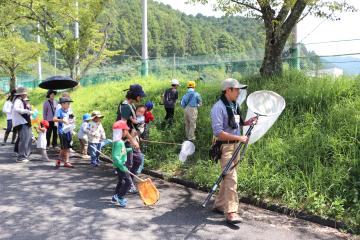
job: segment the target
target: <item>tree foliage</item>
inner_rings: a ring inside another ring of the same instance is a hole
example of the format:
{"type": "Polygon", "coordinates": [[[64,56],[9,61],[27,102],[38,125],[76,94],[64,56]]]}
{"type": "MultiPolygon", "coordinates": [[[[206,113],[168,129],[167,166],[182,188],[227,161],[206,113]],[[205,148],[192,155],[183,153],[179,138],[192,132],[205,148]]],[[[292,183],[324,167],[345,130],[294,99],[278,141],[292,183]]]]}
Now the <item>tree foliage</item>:
{"type": "Polygon", "coordinates": [[[10,17],[14,22],[8,21],[7,25],[15,25],[21,20],[34,25],[39,24],[41,28],[37,31],[34,27],[34,32],[41,35],[47,41],[49,45],[57,50],[61,54],[65,61],[72,77],[78,79],[92,66],[101,62],[106,58],[119,54],[119,51],[110,51],[107,49],[108,37],[108,31],[110,24],[102,15],[106,6],[111,3],[109,0],[78,0],[78,10],[75,6],[75,1],[59,0],[5,0],[8,7],[16,9],[15,13],[10,17]],[[74,36],[74,25],[77,21],[80,26],[79,39],[74,36]],[[74,71],[80,67],[80,72],[74,71]]]}
{"type": "MultiPolygon", "coordinates": [[[[250,17],[254,17],[263,20],[266,38],[265,43],[265,51],[263,63],[260,71],[264,76],[278,74],[282,72],[282,66],[281,55],[292,30],[296,24],[308,15],[330,19],[337,19],[336,13],[345,11],[350,12],[357,10],[354,7],[343,0],[216,0],[216,9],[224,11],[228,14],[242,14],[250,17]]],[[[194,3],[199,2],[205,4],[210,2],[207,0],[189,0],[188,3],[194,3]]]]}
{"type": "Polygon", "coordinates": [[[16,89],[16,72],[21,71],[28,70],[30,65],[36,62],[38,56],[46,50],[46,46],[33,42],[27,41],[20,36],[16,33],[9,35],[0,37],[0,67],[4,72],[10,76],[10,89],[16,89]]]}
{"type": "MultiPolygon", "coordinates": [[[[262,51],[256,51],[262,48],[264,38],[263,29],[260,21],[237,16],[232,16],[219,18],[202,16],[203,15],[191,16],[172,9],[170,6],[149,0],[148,6],[149,54],[152,57],[171,57],[175,54],[177,56],[187,56],[208,55],[228,53],[234,53],[253,54],[252,59],[256,54],[260,56],[262,51]],[[223,44],[222,40],[227,40],[223,44]]],[[[114,19],[112,27],[110,43],[111,49],[123,49],[126,55],[136,56],[140,57],[141,49],[141,23],[142,13],[140,0],[117,0],[114,4],[114,8],[105,10],[110,12],[114,19]]]]}

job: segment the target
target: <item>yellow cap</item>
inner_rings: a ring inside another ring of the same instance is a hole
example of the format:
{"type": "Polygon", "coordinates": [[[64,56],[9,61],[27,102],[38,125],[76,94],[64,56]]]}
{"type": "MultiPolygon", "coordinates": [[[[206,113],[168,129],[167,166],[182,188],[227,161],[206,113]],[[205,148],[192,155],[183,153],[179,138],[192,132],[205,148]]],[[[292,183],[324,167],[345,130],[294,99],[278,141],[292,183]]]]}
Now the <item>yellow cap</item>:
{"type": "Polygon", "coordinates": [[[196,85],[195,81],[190,81],[187,83],[187,87],[190,88],[195,88],[196,86],[196,85]]]}

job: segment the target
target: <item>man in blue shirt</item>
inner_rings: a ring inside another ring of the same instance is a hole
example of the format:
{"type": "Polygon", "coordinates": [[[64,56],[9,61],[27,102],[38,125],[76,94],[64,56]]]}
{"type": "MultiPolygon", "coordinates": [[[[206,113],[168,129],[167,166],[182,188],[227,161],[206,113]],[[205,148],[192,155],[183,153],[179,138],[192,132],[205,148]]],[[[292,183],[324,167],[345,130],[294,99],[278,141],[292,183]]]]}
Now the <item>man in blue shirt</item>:
{"type": "MultiPolygon", "coordinates": [[[[223,170],[224,168],[233,155],[235,150],[240,142],[246,143],[248,139],[247,136],[240,136],[240,127],[243,125],[249,125],[256,119],[251,119],[245,122],[242,120],[239,107],[236,101],[240,93],[241,89],[246,89],[248,86],[240,84],[237,80],[229,78],[222,82],[222,93],[219,101],[216,102],[211,111],[211,117],[213,133],[214,135],[221,144],[221,156],[220,163],[223,170]]],[[[216,198],[214,206],[214,211],[223,213],[227,222],[234,224],[242,221],[241,217],[238,214],[239,201],[237,191],[237,172],[233,162],[233,165],[231,169],[224,178],[220,186],[220,191],[216,198]]]]}
{"type": "Polygon", "coordinates": [[[187,85],[188,89],[188,90],[184,96],[182,97],[181,104],[182,107],[185,108],[185,126],[186,138],[191,141],[195,141],[195,136],[196,124],[198,113],[198,109],[202,104],[202,100],[200,94],[197,92],[195,90],[196,85],[194,81],[189,81],[187,85]]]}

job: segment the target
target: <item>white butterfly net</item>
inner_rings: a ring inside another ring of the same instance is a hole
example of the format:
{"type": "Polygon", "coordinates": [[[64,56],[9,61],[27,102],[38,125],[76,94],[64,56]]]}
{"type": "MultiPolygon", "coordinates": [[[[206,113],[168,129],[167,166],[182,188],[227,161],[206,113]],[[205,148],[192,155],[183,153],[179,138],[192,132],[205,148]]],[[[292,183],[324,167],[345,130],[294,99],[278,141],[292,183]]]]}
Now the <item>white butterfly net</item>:
{"type": "MultiPolygon", "coordinates": [[[[249,142],[250,145],[258,140],[268,131],[278,118],[284,109],[286,104],[284,98],[278,94],[271,91],[267,91],[258,91],[254,92],[248,96],[247,101],[248,110],[247,112],[246,119],[249,119],[259,114],[258,122],[253,129],[249,142]]],[[[250,126],[244,126],[244,132],[245,134],[250,126]]]]}
{"type": "Polygon", "coordinates": [[[195,145],[190,141],[184,141],[182,144],[182,146],[181,151],[179,155],[179,159],[181,162],[185,162],[188,156],[192,155],[195,151],[195,145]]]}

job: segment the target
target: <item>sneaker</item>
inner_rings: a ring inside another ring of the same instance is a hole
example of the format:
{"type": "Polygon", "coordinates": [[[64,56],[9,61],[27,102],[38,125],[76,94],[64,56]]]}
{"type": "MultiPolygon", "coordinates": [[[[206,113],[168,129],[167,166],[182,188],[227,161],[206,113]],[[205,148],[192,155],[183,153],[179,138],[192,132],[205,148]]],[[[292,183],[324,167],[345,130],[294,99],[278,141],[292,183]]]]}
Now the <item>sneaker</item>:
{"type": "Polygon", "coordinates": [[[125,208],[127,205],[127,199],[126,199],[122,197],[118,197],[117,204],[118,202],[119,206],[125,208]]]}
{"type": "Polygon", "coordinates": [[[138,190],[137,189],[133,184],[128,192],[130,194],[134,194],[138,193],[138,190]]]}
{"type": "Polygon", "coordinates": [[[56,160],[55,165],[56,168],[59,168],[61,164],[61,160],[56,160]]]}
{"type": "Polygon", "coordinates": [[[74,167],[71,163],[67,162],[65,164],[64,162],[64,167],[70,168],[74,168],[74,167]]]}
{"type": "Polygon", "coordinates": [[[75,151],[71,148],[70,147],[70,152],[73,153],[77,152],[75,151]]]}
{"type": "Polygon", "coordinates": [[[92,158],[88,155],[82,155],[82,158],[85,159],[89,159],[92,158]]]}
{"type": "Polygon", "coordinates": [[[27,159],[17,159],[16,161],[20,163],[27,163],[30,161],[27,159]]]}
{"type": "Polygon", "coordinates": [[[113,195],[111,200],[113,203],[117,203],[119,199],[117,194],[116,194],[114,195],[113,195]]]}

